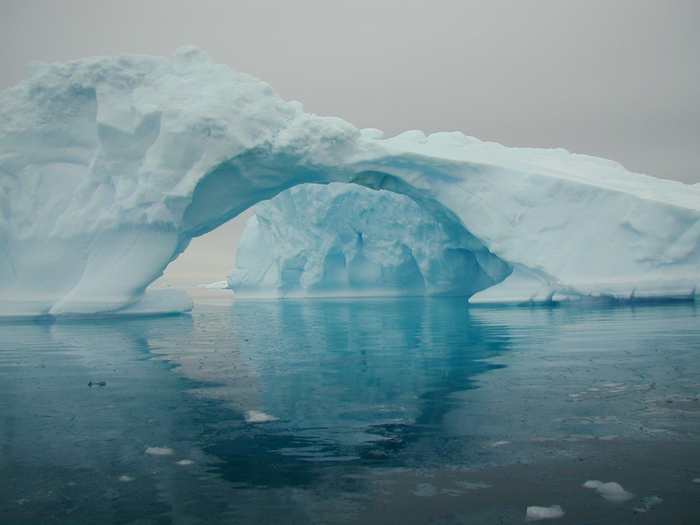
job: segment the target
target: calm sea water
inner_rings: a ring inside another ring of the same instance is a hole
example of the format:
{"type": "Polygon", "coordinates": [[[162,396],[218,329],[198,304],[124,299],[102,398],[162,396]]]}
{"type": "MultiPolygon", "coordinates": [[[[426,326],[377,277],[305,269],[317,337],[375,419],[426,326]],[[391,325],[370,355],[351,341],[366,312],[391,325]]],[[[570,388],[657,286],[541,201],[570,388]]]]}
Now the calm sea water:
{"type": "MultiPolygon", "coordinates": [[[[488,475],[513,465],[542,465],[599,446],[700,446],[700,312],[694,303],[578,308],[470,308],[462,298],[282,301],[201,301],[190,316],[110,321],[0,324],[0,514],[2,523],[148,524],[245,523],[352,523],[399,497],[391,487],[413,482],[404,477],[458,472],[488,475]]],[[[420,503],[445,494],[454,502],[491,490],[475,481],[445,490],[422,478],[406,494],[420,503]]],[[[689,505],[700,504],[700,464],[687,466],[689,505]]],[[[482,523],[454,514],[435,523],[482,523]]],[[[522,523],[526,508],[508,507],[522,523]]]]}

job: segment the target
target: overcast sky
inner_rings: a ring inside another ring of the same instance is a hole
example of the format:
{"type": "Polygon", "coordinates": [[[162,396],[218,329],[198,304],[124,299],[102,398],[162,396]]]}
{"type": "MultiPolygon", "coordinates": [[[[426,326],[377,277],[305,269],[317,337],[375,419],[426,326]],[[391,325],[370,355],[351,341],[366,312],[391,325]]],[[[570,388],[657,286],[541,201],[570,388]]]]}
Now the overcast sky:
{"type": "MultiPolygon", "coordinates": [[[[558,0],[401,0],[190,1],[0,0],[0,90],[24,80],[26,64],[33,60],[55,62],[95,55],[114,55],[125,52],[170,56],[179,45],[196,44],[211,54],[216,61],[266,80],[285,100],[299,99],[310,113],[342,117],[359,127],[380,127],[388,137],[413,128],[426,132],[455,131],[511,146],[552,147],[614,159],[630,170],[689,183],[700,183],[700,0],[558,0]]],[[[219,281],[231,267],[236,223],[196,241],[178,262],[189,281],[219,281]]]]}

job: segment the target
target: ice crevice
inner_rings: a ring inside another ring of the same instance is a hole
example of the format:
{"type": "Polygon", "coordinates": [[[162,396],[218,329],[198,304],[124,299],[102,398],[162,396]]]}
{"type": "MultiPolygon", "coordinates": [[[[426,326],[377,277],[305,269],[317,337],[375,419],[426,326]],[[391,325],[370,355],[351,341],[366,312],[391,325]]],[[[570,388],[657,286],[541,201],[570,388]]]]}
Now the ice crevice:
{"type": "Polygon", "coordinates": [[[0,93],[0,317],[60,316],[181,311],[189,307],[185,298],[144,296],[145,290],[187,246],[191,238],[206,233],[262,200],[230,282],[239,295],[284,297],[343,294],[463,294],[474,303],[529,303],[577,300],[694,299],[700,286],[700,187],[631,173],[612,161],[555,150],[509,148],[454,132],[428,135],[414,130],[386,140],[376,129],[362,130],[340,119],[305,113],[300,103],[282,101],[266,83],[213,62],[207,54],[192,46],[177,50],[172,59],[127,54],[32,67],[32,78],[0,93]],[[345,234],[351,226],[362,235],[362,246],[345,234]],[[357,184],[381,190],[369,193],[357,184]]]}

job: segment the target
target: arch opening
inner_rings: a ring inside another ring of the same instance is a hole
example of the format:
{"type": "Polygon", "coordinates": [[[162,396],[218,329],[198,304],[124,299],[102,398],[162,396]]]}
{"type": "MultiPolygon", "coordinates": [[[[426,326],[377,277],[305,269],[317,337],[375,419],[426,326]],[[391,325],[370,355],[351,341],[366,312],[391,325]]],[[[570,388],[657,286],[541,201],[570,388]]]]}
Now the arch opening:
{"type": "Polygon", "coordinates": [[[451,295],[470,296],[504,280],[512,271],[511,267],[492,253],[460,224],[454,215],[389,174],[377,172],[363,172],[354,183],[302,184],[281,192],[272,199],[259,203],[239,246],[236,267],[228,274],[228,282],[238,299],[346,296],[390,296],[451,295]]]}

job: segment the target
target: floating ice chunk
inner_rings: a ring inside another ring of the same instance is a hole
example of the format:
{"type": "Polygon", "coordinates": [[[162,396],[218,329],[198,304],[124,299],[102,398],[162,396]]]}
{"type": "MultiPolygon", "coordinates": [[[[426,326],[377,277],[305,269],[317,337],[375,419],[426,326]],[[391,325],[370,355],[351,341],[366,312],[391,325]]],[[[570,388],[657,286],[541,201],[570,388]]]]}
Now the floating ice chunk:
{"type": "Polygon", "coordinates": [[[634,513],[642,513],[647,512],[653,509],[657,505],[661,504],[663,501],[663,499],[657,496],[648,497],[642,498],[643,507],[638,507],[634,508],[634,513]]]}
{"type": "Polygon", "coordinates": [[[695,478],[691,481],[694,483],[700,484],[700,478],[695,478]]]}
{"type": "Polygon", "coordinates": [[[625,490],[621,485],[616,482],[604,482],[597,480],[588,480],[583,485],[584,487],[590,489],[595,489],[604,498],[609,501],[617,503],[627,501],[634,498],[634,494],[625,490]]]}
{"type": "Polygon", "coordinates": [[[146,455],[157,456],[168,456],[173,454],[174,450],[170,448],[166,447],[148,447],[145,451],[146,455]]]}
{"type": "Polygon", "coordinates": [[[512,442],[505,440],[501,440],[503,441],[498,441],[491,444],[492,447],[499,447],[507,445],[511,443],[512,442]]]}
{"type": "Polygon", "coordinates": [[[545,507],[533,506],[527,507],[526,514],[526,519],[529,521],[539,521],[549,519],[554,519],[563,517],[565,513],[560,505],[554,505],[549,507],[545,507]]]}
{"type": "Polygon", "coordinates": [[[621,485],[616,482],[609,482],[603,484],[596,489],[606,500],[613,502],[623,502],[635,498],[634,494],[625,490],[621,485]]]}
{"type": "Polygon", "coordinates": [[[194,464],[194,461],[187,459],[183,459],[174,463],[181,466],[186,466],[194,464]]]}
{"type": "Polygon", "coordinates": [[[262,423],[276,421],[280,418],[278,418],[260,411],[247,411],[244,416],[246,423],[252,424],[255,423],[262,423]]]}
{"type": "Polygon", "coordinates": [[[127,482],[131,482],[135,480],[136,479],[132,477],[127,475],[123,475],[118,478],[119,483],[120,482],[122,482],[126,483],[127,482]]]}
{"type": "Polygon", "coordinates": [[[590,489],[596,489],[602,485],[603,485],[603,482],[598,480],[588,480],[590,481],[586,481],[583,485],[583,487],[590,489]]]}

